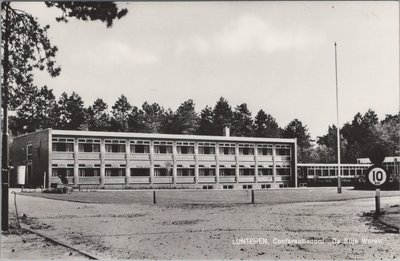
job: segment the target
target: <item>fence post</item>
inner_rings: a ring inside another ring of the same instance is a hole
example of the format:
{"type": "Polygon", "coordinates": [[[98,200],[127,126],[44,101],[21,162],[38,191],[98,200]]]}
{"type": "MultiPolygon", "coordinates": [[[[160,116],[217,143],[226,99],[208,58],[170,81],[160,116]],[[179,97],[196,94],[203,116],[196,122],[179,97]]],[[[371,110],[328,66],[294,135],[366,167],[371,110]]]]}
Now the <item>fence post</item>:
{"type": "Polygon", "coordinates": [[[251,192],[251,196],[252,204],[255,204],[255,198],[254,189],[252,189],[251,192]]]}
{"type": "Polygon", "coordinates": [[[153,190],[153,204],[156,204],[156,192],[157,191],[153,190]]]}
{"type": "Polygon", "coordinates": [[[375,215],[378,216],[380,215],[380,189],[376,189],[375,204],[375,215]]]}

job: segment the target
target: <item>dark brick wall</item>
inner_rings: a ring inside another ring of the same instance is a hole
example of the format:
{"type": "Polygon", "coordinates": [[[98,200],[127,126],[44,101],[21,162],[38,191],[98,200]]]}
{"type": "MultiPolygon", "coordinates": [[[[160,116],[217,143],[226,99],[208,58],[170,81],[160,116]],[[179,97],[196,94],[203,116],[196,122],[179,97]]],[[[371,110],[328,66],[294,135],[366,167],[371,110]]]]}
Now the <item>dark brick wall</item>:
{"type": "MultiPolygon", "coordinates": [[[[29,162],[27,162],[27,146],[30,142],[32,145],[32,159],[31,163],[32,167],[32,174],[30,177],[26,177],[26,186],[39,187],[44,184],[44,172],[48,175],[49,163],[49,144],[50,128],[45,130],[39,131],[34,133],[28,134],[13,138],[10,150],[10,159],[12,166],[16,167],[18,165],[25,165],[28,169],[29,162]]],[[[16,175],[16,171],[12,171],[12,175],[16,175]]],[[[46,183],[48,178],[46,177],[46,183]]]]}

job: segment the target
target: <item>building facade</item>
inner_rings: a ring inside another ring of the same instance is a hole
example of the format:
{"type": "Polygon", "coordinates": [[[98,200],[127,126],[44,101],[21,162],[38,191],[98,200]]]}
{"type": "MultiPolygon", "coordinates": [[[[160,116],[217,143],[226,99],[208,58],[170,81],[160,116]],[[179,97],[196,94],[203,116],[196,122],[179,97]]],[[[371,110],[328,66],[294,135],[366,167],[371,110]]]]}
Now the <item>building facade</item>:
{"type": "Polygon", "coordinates": [[[40,186],[49,187],[51,183],[60,182],[60,177],[66,179],[70,185],[85,187],[107,188],[174,188],[231,189],[248,189],[290,187],[297,187],[297,150],[296,139],[253,138],[247,137],[180,135],[137,133],[75,131],[48,129],[20,136],[14,138],[11,148],[11,158],[14,166],[26,165],[26,184],[32,186],[40,186]]]}

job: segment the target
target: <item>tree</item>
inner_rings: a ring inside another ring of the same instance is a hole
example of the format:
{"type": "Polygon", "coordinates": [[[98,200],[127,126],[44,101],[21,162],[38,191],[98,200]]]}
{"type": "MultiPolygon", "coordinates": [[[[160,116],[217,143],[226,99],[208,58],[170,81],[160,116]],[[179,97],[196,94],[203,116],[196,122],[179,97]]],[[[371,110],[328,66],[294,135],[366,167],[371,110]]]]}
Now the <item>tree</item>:
{"type": "Polygon", "coordinates": [[[212,134],[215,135],[222,135],[224,127],[231,127],[232,125],[233,117],[233,113],[231,107],[228,102],[227,100],[222,97],[217,101],[217,102],[213,110],[213,125],[212,134]]]}
{"type": "Polygon", "coordinates": [[[78,130],[87,129],[86,122],[86,111],[84,107],[84,103],[82,99],[78,94],[74,92],[69,96],[64,91],[58,101],[58,105],[55,110],[55,114],[58,119],[58,122],[56,122],[56,128],[70,130],[78,130]]]}
{"type": "Polygon", "coordinates": [[[141,116],[143,124],[143,130],[141,131],[148,133],[156,133],[160,132],[162,119],[164,112],[164,108],[162,107],[157,103],[150,104],[146,102],[142,105],[142,111],[140,116],[141,116]]]}
{"type": "Polygon", "coordinates": [[[195,111],[195,105],[192,99],[189,99],[181,104],[178,108],[173,118],[174,118],[174,124],[176,129],[176,133],[183,134],[194,134],[197,129],[199,126],[199,117],[195,111]]]}
{"type": "Polygon", "coordinates": [[[295,119],[289,123],[284,129],[282,134],[284,139],[285,138],[297,138],[297,143],[300,149],[300,150],[305,149],[307,149],[311,147],[311,138],[308,130],[306,125],[303,126],[303,124],[300,120],[296,119],[295,119]]]}
{"type": "Polygon", "coordinates": [[[399,114],[395,115],[386,115],[386,118],[379,124],[375,125],[372,131],[374,136],[379,138],[378,142],[381,147],[385,148],[386,155],[400,155],[400,127],[399,114]]]}
{"type": "MultiPolygon", "coordinates": [[[[2,2],[1,16],[2,20],[1,23],[2,37],[1,42],[2,56],[3,106],[3,110],[8,104],[8,100],[13,98],[15,93],[20,92],[19,88],[26,87],[33,84],[34,79],[33,74],[33,69],[46,70],[53,77],[59,76],[61,69],[57,64],[55,59],[58,48],[51,44],[48,34],[49,25],[41,26],[38,22],[37,18],[26,12],[12,7],[11,2],[2,2]]],[[[61,9],[62,15],[56,18],[57,21],[67,21],[67,17],[82,20],[97,20],[105,22],[109,28],[115,19],[120,19],[128,13],[126,9],[119,10],[115,3],[111,2],[46,2],[47,7],[55,7],[61,9]]]]}
{"type": "Polygon", "coordinates": [[[122,94],[117,100],[113,106],[112,107],[112,115],[113,115],[111,124],[112,126],[112,130],[115,131],[127,132],[129,129],[128,124],[129,114],[131,111],[132,107],[129,102],[128,103],[127,97],[122,94]]]}
{"type": "Polygon", "coordinates": [[[93,105],[89,107],[87,111],[88,117],[88,129],[94,131],[105,131],[109,129],[110,127],[110,117],[107,111],[108,107],[108,105],[101,99],[99,98],[94,101],[93,105]]]}
{"type": "Polygon", "coordinates": [[[161,133],[174,134],[180,134],[181,132],[181,128],[175,124],[179,121],[178,120],[176,115],[170,108],[166,110],[162,113],[161,120],[160,131],[161,133]]]}
{"type": "Polygon", "coordinates": [[[254,133],[256,137],[260,137],[279,138],[280,136],[280,129],[275,119],[271,115],[266,113],[262,110],[260,110],[257,114],[255,118],[255,126],[254,133]]]}
{"type": "Polygon", "coordinates": [[[207,106],[201,111],[200,116],[199,126],[196,132],[197,134],[204,135],[213,135],[214,127],[213,122],[214,114],[212,108],[208,106],[207,106]]]}
{"type": "Polygon", "coordinates": [[[18,102],[18,106],[14,109],[16,110],[15,115],[10,117],[11,122],[10,127],[11,132],[15,135],[19,135],[37,130],[51,127],[55,122],[54,112],[56,105],[56,100],[52,90],[50,90],[45,86],[40,89],[36,87],[31,85],[31,86],[21,88],[25,94],[16,96],[18,102]]]}
{"type": "Polygon", "coordinates": [[[241,136],[248,137],[252,136],[253,130],[253,122],[251,114],[252,113],[248,110],[246,102],[242,104],[237,106],[236,106],[235,110],[233,113],[232,136],[241,136]]]}
{"type": "Polygon", "coordinates": [[[376,114],[373,110],[369,109],[364,115],[357,113],[354,117],[351,123],[346,123],[341,130],[341,134],[347,143],[346,151],[343,156],[345,162],[356,162],[356,158],[367,157],[369,152],[375,145],[379,143],[379,138],[374,131],[375,127],[379,122],[378,118],[376,114]]]}

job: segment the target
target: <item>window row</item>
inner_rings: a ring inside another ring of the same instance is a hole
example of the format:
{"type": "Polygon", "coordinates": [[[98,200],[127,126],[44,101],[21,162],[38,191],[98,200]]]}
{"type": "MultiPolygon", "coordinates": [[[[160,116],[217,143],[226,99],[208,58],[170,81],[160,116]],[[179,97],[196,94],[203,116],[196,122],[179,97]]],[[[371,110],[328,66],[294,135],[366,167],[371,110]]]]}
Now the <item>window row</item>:
{"type": "MultiPolygon", "coordinates": [[[[52,147],[52,151],[63,152],[74,152],[74,143],[57,142],[53,142],[52,147]]],[[[78,152],[100,152],[100,144],[96,143],[78,143],[78,152]]],[[[126,144],[105,144],[105,152],[110,153],[126,153],[126,144]]],[[[150,153],[150,145],[134,144],[135,145],[130,144],[130,153],[135,154],[146,154],[150,153]]],[[[173,154],[173,145],[154,145],[154,153],[159,154],[173,154]]],[[[177,154],[195,154],[195,146],[181,146],[177,145],[177,154]]],[[[198,154],[215,154],[215,146],[198,146],[198,154]]],[[[224,155],[235,155],[237,150],[233,147],[219,147],[219,154],[224,155]]],[[[254,155],[254,148],[243,147],[238,149],[239,155],[254,155]]],[[[257,148],[258,155],[273,155],[272,148],[257,148]]],[[[290,149],[282,149],[276,148],[276,154],[280,156],[290,156],[290,149]]]]}
{"type": "MultiPolygon", "coordinates": [[[[52,168],[52,177],[74,177],[74,168],[52,168]]],[[[78,168],[78,176],[85,177],[93,177],[100,176],[100,168],[78,168]]],[[[105,168],[105,177],[112,177],[125,176],[126,172],[125,168],[105,168]]],[[[130,168],[130,176],[141,176],[150,177],[150,168],[130,168]]],[[[177,176],[195,176],[195,168],[177,168],[177,176]]],[[[172,169],[162,168],[154,168],[154,176],[173,176],[172,169]]],[[[216,172],[215,169],[209,168],[203,168],[199,170],[199,176],[216,176],[216,172]]],[[[234,168],[220,168],[220,176],[235,176],[236,172],[234,168]]],[[[254,176],[255,170],[248,168],[243,169],[239,169],[239,176],[254,176]]],[[[262,169],[258,169],[258,175],[263,176],[273,176],[273,170],[268,168],[264,168],[262,169]]],[[[286,169],[277,169],[277,175],[290,175],[290,168],[286,169]]]]}

